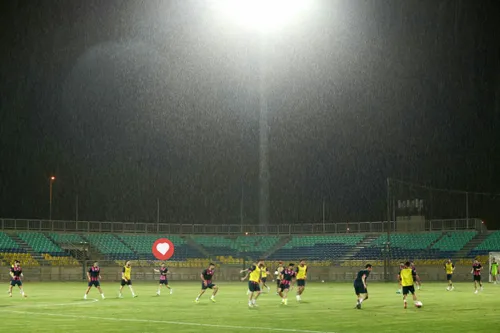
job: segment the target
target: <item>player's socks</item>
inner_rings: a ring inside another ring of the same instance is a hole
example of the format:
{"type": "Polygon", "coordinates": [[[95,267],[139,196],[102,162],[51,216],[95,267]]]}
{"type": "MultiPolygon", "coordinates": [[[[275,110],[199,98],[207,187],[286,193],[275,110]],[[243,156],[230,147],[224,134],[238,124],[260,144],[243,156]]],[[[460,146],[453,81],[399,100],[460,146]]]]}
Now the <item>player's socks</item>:
{"type": "Polygon", "coordinates": [[[174,293],[173,292],[173,289],[171,287],[170,289],[170,294],[174,293]]]}
{"type": "Polygon", "coordinates": [[[284,305],[287,305],[287,299],[284,300],[284,305]]]}
{"type": "Polygon", "coordinates": [[[210,299],[211,301],[215,303],[216,301],[215,300],[215,296],[212,295],[210,299]]]}
{"type": "Polygon", "coordinates": [[[87,294],[84,294],[84,297],[83,297],[85,301],[87,298],[87,294]]]}

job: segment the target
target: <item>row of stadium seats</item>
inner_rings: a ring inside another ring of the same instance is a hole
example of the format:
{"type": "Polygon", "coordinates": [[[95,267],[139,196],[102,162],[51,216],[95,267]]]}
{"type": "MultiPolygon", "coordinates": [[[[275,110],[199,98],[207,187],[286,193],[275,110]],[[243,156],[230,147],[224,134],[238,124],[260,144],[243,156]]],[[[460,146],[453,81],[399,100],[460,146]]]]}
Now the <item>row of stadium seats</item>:
{"type": "Polygon", "coordinates": [[[46,261],[50,262],[52,266],[78,266],[80,265],[78,261],[74,258],[70,256],[53,256],[49,254],[44,254],[43,256],[46,261]]]}
{"type": "Polygon", "coordinates": [[[40,265],[38,261],[31,256],[31,254],[27,253],[20,253],[4,252],[0,252],[0,263],[4,262],[2,264],[6,266],[10,266],[14,263],[15,259],[20,261],[22,266],[38,266],[40,265]]]}

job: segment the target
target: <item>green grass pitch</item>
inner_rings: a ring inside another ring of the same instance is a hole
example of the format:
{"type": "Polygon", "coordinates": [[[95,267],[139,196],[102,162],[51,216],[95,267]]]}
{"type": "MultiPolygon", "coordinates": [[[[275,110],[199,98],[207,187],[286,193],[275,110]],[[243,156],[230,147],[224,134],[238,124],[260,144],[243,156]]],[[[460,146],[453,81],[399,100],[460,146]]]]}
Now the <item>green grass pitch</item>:
{"type": "Polygon", "coordinates": [[[27,298],[23,299],[17,290],[10,299],[7,294],[7,283],[0,299],[0,314],[2,331],[15,332],[21,329],[27,332],[212,332],[220,333],[249,332],[343,333],[360,332],[499,332],[500,285],[485,283],[483,291],[475,296],[472,283],[455,284],[455,290],[451,292],[445,291],[446,283],[425,283],[418,295],[424,306],[418,310],[410,303],[409,309],[404,310],[401,295],[396,294],[397,284],[369,283],[370,298],[364,303],[362,311],[354,309],[355,297],[351,283],[309,283],[303,295],[303,302],[299,304],[295,299],[295,291],[291,291],[288,306],[281,305],[279,297],[272,292],[262,294],[258,301],[259,308],[248,308],[246,295],[247,283],[219,282],[220,290],[215,303],[210,302],[208,291],[197,305],[194,301],[201,283],[171,282],[175,292],[170,296],[164,288],[161,296],[155,296],[157,284],[135,281],[134,288],[139,297],[134,299],[126,288],[123,299],[117,299],[118,283],[103,282],[102,287],[107,299],[101,300],[96,289],[92,289],[87,300],[82,300],[87,283],[25,283],[27,298]]]}

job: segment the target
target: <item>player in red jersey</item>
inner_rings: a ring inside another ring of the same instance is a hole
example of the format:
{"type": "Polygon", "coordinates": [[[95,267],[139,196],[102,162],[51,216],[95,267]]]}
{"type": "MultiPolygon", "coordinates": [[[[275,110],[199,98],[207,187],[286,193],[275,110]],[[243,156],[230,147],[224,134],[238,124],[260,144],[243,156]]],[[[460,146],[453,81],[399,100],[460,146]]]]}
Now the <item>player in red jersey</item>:
{"type": "Polygon", "coordinates": [[[14,264],[11,268],[9,274],[11,278],[11,280],[9,288],[9,297],[12,297],[12,291],[13,287],[17,285],[19,287],[21,295],[26,298],[26,296],[24,292],[23,286],[21,278],[24,277],[20,263],[17,259],[14,264]]]}
{"type": "Polygon", "coordinates": [[[87,273],[88,283],[88,287],[84,295],[84,299],[87,299],[87,296],[89,292],[92,287],[93,286],[97,288],[103,300],[104,299],[105,299],[103,292],[100,286],[100,278],[101,280],[100,271],[100,267],[98,266],[98,262],[94,262],[92,267],[90,267],[87,273]]]}
{"type": "Polygon", "coordinates": [[[481,280],[481,274],[482,266],[480,262],[476,259],[475,259],[473,263],[472,268],[471,274],[473,274],[474,285],[475,291],[474,293],[477,294],[478,292],[478,283],[481,291],[484,289],[483,288],[481,280]]]}
{"type": "Polygon", "coordinates": [[[288,267],[282,271],[280,278],[280,288],[279,295],[282,299],[282,304],[287,305],[287,297],[288,293],[297,274],[293,267],[296,266],[292,263],[290,263],[288,267]]]}
{"type": "Polygon", "coordinates": [[[217,285],[213,283],[213,277],[215,273],[215,264],[211,263],[210,263],[208,268],[202,271],[200,275],[201,279],[202,279],[201,290],[199,294],[195,300],[196,303],[198,303],[200,298],[205,292],[207,288],[209,288],[213,290],[212,295],[210,298],[211,301],[215,303],[215,297],[218,291],[218,287],[217,285]]]}
{"type": "Polygon", "coordinates": [[[167,276],[168,273],[169,275],[168,268],[164,265],[166,264],[161,264],[160,270],[154,269],[154,272],[159,273],[160,273],[160,277],[159,284],[157,292],[157,296],[160,296],[160,292],[163,285],[168,289],[170,290],[170,294],[174,293],[173,292],[173,289],[169,286],[167,276]]]}

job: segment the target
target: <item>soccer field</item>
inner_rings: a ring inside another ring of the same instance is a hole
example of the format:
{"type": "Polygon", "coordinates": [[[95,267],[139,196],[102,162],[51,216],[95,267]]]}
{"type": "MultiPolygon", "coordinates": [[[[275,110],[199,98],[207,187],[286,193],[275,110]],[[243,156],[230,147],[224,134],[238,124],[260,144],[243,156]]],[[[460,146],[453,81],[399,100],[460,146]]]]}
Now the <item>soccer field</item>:
{"type": "Polygon", "coordinates": [[[139,297],[132,298],[129,290],[124,290],[124,299],[117,299],[118,283],[102,283],[106,299],[102,301],[96,289],[91,290],[88,301],[82,299],[87,283],[24,283],[28,298],[23,299],[17,290],[10,299],[7,294],[7,283],[0,305],[1,331],[10,332],[20,329],[29,332],[191,332],[197,331],[222,333],[231,332],[294,332],[298,333],[397,332],[497,332],[500,298],[500,286],[485,283],[483,291],[475,296],[472,283],[455,284],[455,290],[451,292],[445,291],[446,283],[424,284],[418,295],[424,306],[418,309],[413,306],[403,310],[402,296],[396,294],[397,284],[373,283],[369,285],[370,298],[364,304],[361,310],[354,309],[355,297],[351,283],[309,283],[303,295],[303,302],[297,304],[293,290],[287,306],[281,305],[279,297],[274,292],[262,294],[258,301],[259,308],[247,308],[246,283],[219,282],[220,290],[215,303],[210,302],[208,290],[197,305],[194,300],[199,290],[200,283],[173,283],[174,293],[170,296],[164,288],[161,296],[155,296],[157,284],[136,282],[134,288],[139,297]]]}

